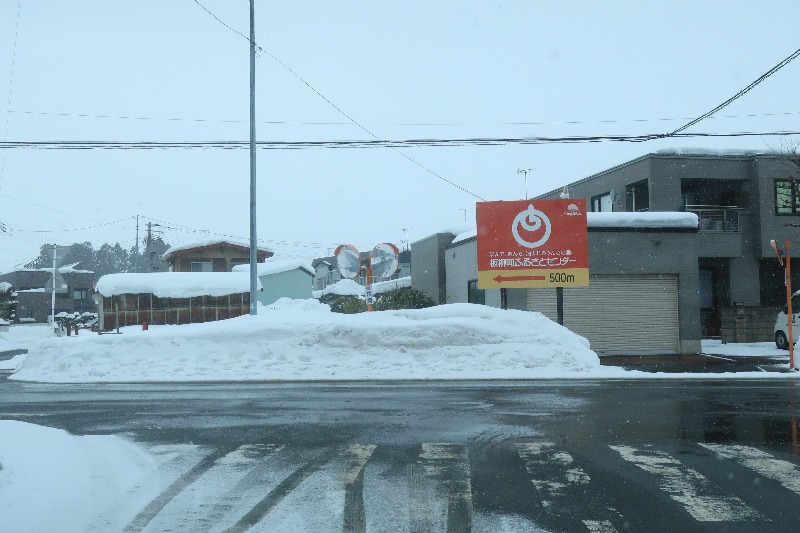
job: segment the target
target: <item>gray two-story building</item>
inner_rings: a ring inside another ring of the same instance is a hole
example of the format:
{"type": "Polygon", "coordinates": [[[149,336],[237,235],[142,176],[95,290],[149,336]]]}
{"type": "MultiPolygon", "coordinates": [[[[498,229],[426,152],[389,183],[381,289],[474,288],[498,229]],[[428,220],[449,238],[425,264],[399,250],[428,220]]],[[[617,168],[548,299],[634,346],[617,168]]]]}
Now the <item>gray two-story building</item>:
{"type": "MultiPolygon", "coordinates": [[[[586,198],[588,210],[590,287],[563,289],[563,319],[565,326],[587,337],[596,351],[607,354],[698,353],[701,338],[720,337],[729,341],[771,340],[775,314],[785,301],[784,272],[769,241],[789,242],[800,250],[800,182],[796,178],[798,168],[787,155],[749,152],[667,151],[649,154],[568,185],[565,189],[571,198],[586,198]],[[694,223],[680,213],[697,215],[694,223]],[[593,213],[617,213],[610,217],[593,213]]],[[[412,244],[412,284],[441,303],[470,302],[501,306],[500,290],[481,291],[477,286],[476,241],[474,235],[437,234],[412,244]]],[[[556,291],[552,289],[507,289],[507,307],[539,312],[556,319],[556,291]]],[[[561,187],[531,200],[556,199],[565,192],[561,187]]],[[[795,286],[800,289],[800,276],[795,277],[795,286]]]]}

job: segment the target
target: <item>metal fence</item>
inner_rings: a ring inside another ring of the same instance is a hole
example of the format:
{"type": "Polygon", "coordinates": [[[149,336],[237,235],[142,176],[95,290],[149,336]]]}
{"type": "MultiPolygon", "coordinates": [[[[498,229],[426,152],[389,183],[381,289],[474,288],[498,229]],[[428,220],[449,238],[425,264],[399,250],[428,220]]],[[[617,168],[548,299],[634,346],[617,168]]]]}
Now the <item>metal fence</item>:
{"type": "Polygon", "coordinates": [[[699,231],[738,232],[740,229],[740,218],[741,208],[734,206],[693,205],[692,205],[687,205],[684,210],[697,214],[699,218],[699,231]]]}

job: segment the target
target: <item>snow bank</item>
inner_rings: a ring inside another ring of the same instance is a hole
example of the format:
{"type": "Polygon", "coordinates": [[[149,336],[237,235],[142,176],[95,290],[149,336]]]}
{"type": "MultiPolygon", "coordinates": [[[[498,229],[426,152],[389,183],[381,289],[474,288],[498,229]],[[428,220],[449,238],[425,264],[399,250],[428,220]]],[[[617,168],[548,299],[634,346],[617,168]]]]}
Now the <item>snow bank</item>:
{"type": "Polygon", "coordinates": [[[133,444],[114,436],[73,436],[64,431],[16,421],[2,420],[0,424],[0,519],[3,531],[52,531],[56,516],[59,531],[119,531],[135,516],[142,503],[127,497],[130,491],[138,487],[156,473],[156,464],[152,457],[133,444]]]}
{"type": "Polygon", "coordinates": [[[151,326],[149,331],[125,327],[121,335],[86,335],[49,339],[32,348],[18,371],[8,379],[50,382],[113,382],[296,380],[433,379],[521,379],[589,374],[600,367],[599,359],[586,340],[538,313],[498,309],[472,304],[452,304],[417,310],[389,311],[348,315],[332,313],[329,307],[314,300],[281,300],[270,306],[261,307],[258,315],[211,323],[176,326],[151,326]]]}
{"type": "MultiPolygon", "coordinates": [[[[330,294],[359,296],[363,297],[365,293],[365,287],[350,279],[343,279],[319,291],[313,291],[313,298],[319,298],[324,295],[330,294]]],[[[411,277],[407,276],[401,278],[374,283],[371,286],[373,295],[379,294],[393,290],[397,288],[411,287],[411,277]]]]}

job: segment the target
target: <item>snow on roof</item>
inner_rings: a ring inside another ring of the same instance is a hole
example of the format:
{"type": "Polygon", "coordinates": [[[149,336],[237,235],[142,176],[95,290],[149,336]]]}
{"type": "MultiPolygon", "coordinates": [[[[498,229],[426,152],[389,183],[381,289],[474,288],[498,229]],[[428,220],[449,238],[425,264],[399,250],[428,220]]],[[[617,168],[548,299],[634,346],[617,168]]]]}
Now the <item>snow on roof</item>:
{"type": "Polygon", "coordinates": [[[63,266],[58,268],[58,272],[63,274],[66,273],[86,273],[93,274],[93,271],[77,269],[73,268],[81,262],[77,262],[72,264],[63,266]]]}
{"type": "MultiPolygon", "coordinates": [[[[101,277],[97,283],[97,290],[102,296],[107,297],[124,294],[151,293],[160,298],[184,298],[202,296],[224,296],[232,294],[250,292],[249,273],[243,272],[163,272],[159,273],[131,273],[109,274],[101,277]]],[[[257,288],[262,289],[261,283],[257,281],[257,288]]]]}
{"type": "MultiPolygon", "coordinates": [[[[587,227],[592,228],[674,228],[697,229],[699,222],[698,216],[694,213],[686,212],[648,212],[587,212],[587,227]]],[[[476,238],[478,229],[471,229],[456,236],[452,244],[476,238]]]]}
{"type": "MultiPolygon", "coordinates": [[[[313,297],[318,298],[324,295],[331,294],[357,296],[364,296],[365,289],[364,286],[350,279],[343,279],[319,291],[313,291],[313,297]]],[[[411,276],[374,283],[371,285],[373,295],[389,291],[398,288],[411,286],[411,276]]]]}
{"type": "MultiPolygon", "coordinates": [[[[304,270],[312,276],[316,273],[311,261],[305,260],[269,260],[257,264],[257,276],[262,276],[280,273],[298,269],[304,270]]],[[[250,264],[243,264],[232,267],[234,272],[249,272],[250,268],[250,264]]]]}
{"type": "Polygon", "coordinates": [[[683,212],[651,212],[612,212],[608,213],[594,212],[587,213],[587,227],[614,228],[678,228],[697,229],[699,222],[698,217],[695,213],[683,212]]]}
{"type": "MultiPolygon", "coordinates": [[[[176,252],[199,248],[207,247],[222,244],[227,244],[249,248],[250,246],[250,242],[245,240],[231,239],[205,239],[191,242],[180,245],[170,247],[161,257],[165,259],[176,252]]],[[[258,246],[257,249],[262,252],[274,252],[271,249],[263,246],[258,246]]]]}
{"type": "Polygon", "coordinates": [[[0,282],[0,292],[5,292],[9,291],[12,287],[12,285],[10,283],[6,282],[0,282]]]}
{"type": "Polygon", "coordinates": [[[477,238],[477,229],[471,229],[473,230],[466,231],[461,233],[456,236],[452,243],[454,244],[473,238],[477,238]]]}
{"type": "Polygon", "coordinates": [[[655,152],[658,155],[685,155],[708,156],[715,156],[722,157],[726,156],[751,157],[758,155],[765,155],[768,153],[763,150],[724,149],[693,148],[688,147],[686,148],[672,148],[659,150],[655,152]]]}

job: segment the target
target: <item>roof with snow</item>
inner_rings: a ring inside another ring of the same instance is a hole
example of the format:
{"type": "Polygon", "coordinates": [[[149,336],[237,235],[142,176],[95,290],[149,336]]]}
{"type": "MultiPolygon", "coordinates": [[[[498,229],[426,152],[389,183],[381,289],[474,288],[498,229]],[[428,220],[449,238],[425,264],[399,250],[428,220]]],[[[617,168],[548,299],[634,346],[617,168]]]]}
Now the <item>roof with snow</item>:
{"type": "MultiPolygon", "coordinates": [[[[245,272],[161,272],[159,273],[130,273],[110,274],[103,276],[98,280],[96,288],[102,296],[107,297],[126,294],[151,293],[160,298],[183,298],[203,296],[224,296],[233,294],[250,292],[249,273],[245,272]]],[[[261,283],[257,281],[257,289],[262,289],[261,283]]]]}
{"type": "MultiPolygon", "coordinates": [[[[245,251],[249,251],[250,245],[249,241],[233,239],[206,239],[171,247],[160,257],[164,261],[169,261],[173,255],[191,252],[197,252],[209,250],[217,246],[227,247],[238,250],[245,251]]],[[[267,247],[257,246],[258,255],[262,257],[270,255],[274,252],[267,247]]]]}
{"type": "MultiPolygon", "coordinates": [[[[305,260],[278,260],[274,261],[268,259],[267,261],[257,264],[257,276],[262,276],[296,270],[302,270],[313,276],[316,273],[311,261],[305,260]]],[[[244,264],[232,267],[234,272],[249,272],[250,268],[250,264],[244,264]]]]}
{"type": "MultiPolygon", "coordinates": [[[[587,228],[627,229],[635,230],[640,229],[672,229],[692,231],[698,229],[699,219],[695,213],[685,212],[591,212],[587,213],[587,228]]],[[[477,237],[477,229],[472,229],[457,235],[451,244],[457,244],[477,237]]]]}

